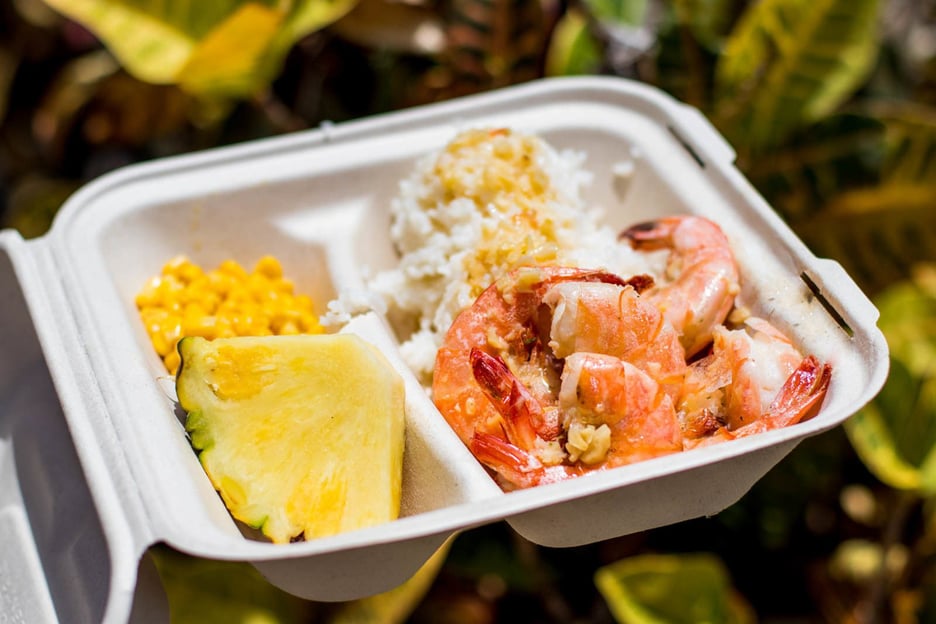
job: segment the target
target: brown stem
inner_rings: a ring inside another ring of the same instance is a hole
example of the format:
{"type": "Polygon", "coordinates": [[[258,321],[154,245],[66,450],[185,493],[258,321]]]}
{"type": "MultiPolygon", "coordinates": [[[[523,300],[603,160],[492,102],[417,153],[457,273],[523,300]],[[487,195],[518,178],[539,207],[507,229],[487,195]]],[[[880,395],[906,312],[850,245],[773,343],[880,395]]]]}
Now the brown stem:
{"type": "Polygon", "coordinates": [[[555,622],[569,622],[573,620],[573,611],[560,592],[544,572],[546,565],[541,561],[538,547],[511,530],[513,544],[518,556],[525,568],[531,571],[533,583],[539,595],[543,601],[544,608],[555,622]]]}
{"type": "Polygon", "coordinates": [[[305,120],[291,111],[271,90],[267,89],[254,97],[252,101],[265,115],[272,125],[280,132],[293,132],[306,129],[309,127],[305,120]]]}
{"type": "Polygon", "coordinates": [[[873,624],[886,621],[887,601],[893,587],[894,583],[887,565],[887,555],[900,540],[906,526],[907,520],[910,513],[917,505],[920,499],[914,492],[899,492],[894,509],[890,516],[882,534],[881,547],[881,558],[878,570],[869,588],[868,599],[861,610],[857,614],[857,621],[861,624],[873,624]]]}
{"type": "Polygon", "coordinates": [[[701,110],[705,110],[706,104],[705,65],[698,43],[686,23],[680,21],[679,28],[680,42],[687,65],[687,78],[686,93],[684,94],[685,102],[701,110]]]}

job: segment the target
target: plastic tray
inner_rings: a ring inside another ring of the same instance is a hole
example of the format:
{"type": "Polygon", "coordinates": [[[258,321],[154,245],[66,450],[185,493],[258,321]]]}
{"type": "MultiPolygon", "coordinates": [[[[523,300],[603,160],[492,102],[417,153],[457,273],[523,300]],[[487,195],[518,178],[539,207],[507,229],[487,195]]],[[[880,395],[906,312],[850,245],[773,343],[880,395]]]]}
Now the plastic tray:
{"type": "Polygon", "coordinates": [[[0,611],[16,621],[125,621],[137,612],[159,613],[161,593],[150,569],[139,565],[146,547],[161,541],[192,555],[251,562],[274,584],[303,597],[322,600],[349,599],[385,590],[407,579],[452,533],[504,519],[525,538],[545,546],[575,546],[718,512],[733,503],[804,438],[835,427],[871,399],[885,381],[888,357],[876,310],[836,263],[812,256],[733,166],[734,152],[698,112],[647,86],[611,77],[550,80],[356,122],[125,168],[96,180],[69,198],[46,237],[26,242],[10,230],[0,234],[0,416],[0,611]],[[133,296],[168,258],[183,252],[205,267],[230,257],[249,265],[265,253],[275,253],[299,288],[324,305],[343,287],[362,287],[362,268],[383,269],[396,261],[388,235],[388,204],[417,158],[444,145],[460,128],[502,125],[541,135],[556,147],[583,150],[594,179],[586,194],[589,202],[605,207],[609,224],[618,227],[663,214],[690,212],[711,217],[725,229],[739,257],[746,298],[757,302],[754,311],[792,333],[802,348],[834,363],[833,382],[820,414],[808,421],[782,430],[660,458],[566,482],[504,494],[453,434],[396,354],[396,340],[382,319],[370,313],[346,327],[381,347],[407,380],[407,427],[401,519],[384,525],[303,543],[276,545],[253,539],[239,529],[212,488],[186,438],[161,367],[134,309],[133,296]]]}

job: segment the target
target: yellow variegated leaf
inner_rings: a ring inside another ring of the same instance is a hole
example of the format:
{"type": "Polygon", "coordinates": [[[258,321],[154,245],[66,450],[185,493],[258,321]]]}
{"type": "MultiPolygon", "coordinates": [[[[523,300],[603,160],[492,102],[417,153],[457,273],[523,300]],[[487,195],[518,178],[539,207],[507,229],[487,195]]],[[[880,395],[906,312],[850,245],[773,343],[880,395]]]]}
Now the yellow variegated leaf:
{"type": "Polygon", "coordinates": [[[763,0],[750,5],[729,38],[716,68],[716,121],[737,147],[758,151],[776,145],[793,131],[830,113],[864,81],[876,55],[877,43],[874,33],[878,4],[877,0],[763,0]]]}
{"type": "Polygon", "coordinates": [[[621,560],[598,569],[595,574],[595,582],[617,622],[621,624],[692,624],[700,622],[717,622],[725,624],[749,624],[754,622],[754,615],[748,603],[733,589],[726,568],[716,556],[705,554],[681,555],[642,555],[621,560]]]}
{"type": "MultiPolygon", "coordinates": [[[[294,0],[289,17],[285,22],[278,38],[274,43],[274,52],[281,54],[296,41],[311,32],[318,30],[342,17],[357,4],[357,0],[294,0]]],[[[277,6],[284,4],[280,1],[277,6]]]]}
{"type": "Polygon", "coordinates": [[[919,183],[936,189],[936,108],[908,102],[873,105],[870,110],[886,127],[887,157],[882,167],[882,176],[888,183],[919,183]]]}
{"type": "Polygon", "coordinates": [[[601,62],[601,50],[599,44],[589,32],[586,17],[581,11],[573,8],[566,12],[555,26],[546,56],[545,73],[550,76],[575,75],[592,73],[599,69],[601,62]]]}
{"type": "MultiPolygon", "coordinates": [[[[860,178],[862,164],[854,160],[840,164],[832,175],[850,175],[853,185],[863,182],[864,186],[838,193],[825,201],[821,210],[794,223],[795,229],[818,254],[832,257],[840,262],[868,293],[874,293],[906,277],[919,262],[936,262],[936,158],[936,109],[917,104],[889,103],[871,106],[869,119],[884,129],[874,141],[877,146],[872,156],[869,152],[863,162],[876,162],[876,175],[864,169],[866,178],[860,178]]],[[[833,178],[833,184],[828,184],[829,174],[825,174],[826,186],[834,189],[845,185],[835,183],[844,178],[833,178]]],[[[800,154],[793,154],[800,163],[808,160],[800,154]]],[[[841,142],[827,140],[820,148],[841,142]]],[[[811,177],[819,178],[822,173],[810,170],[811,177]]]]}
{"type": "Polygon", "coordinates": [[[128,71],[141,80],[156,83],[174,83],[197,95],[215,97],[241,97],[251,95],[269,84],[279,70],[287,52],[298,39],[338,19],[352,7],[357,0],[215,0],[208,2],[181,0],[167,3],[159,0],[45,0],[49,5],[84,25],[99,37],[128,71]]]}
{"type": "Polygon", "coordinates": [[[259,63],[276,34],[284,16],[281,12],[258,4],[249,3],[244,5],[210,32],[191,53],[187,62],[177,74],[176,80],[182,88],[190,92],[228,94],[248,93],[255,88],[259,74],[259,63]]]}
{"type": "Polygon", "coordinates": [[[920,470],[903,459],[897,449],[894,438],[877,404],[869,404],[845,423],[845,429],[852,445],[862,462],[883,482],[896,489],[911,490],[919,490],[922,482],[920,470]]]}
{"type": "Polygon", "coordinates": [[[400,624],[407,621],[412,613],[430,589],[445,561],[454,538],[449,538],[420,568],[412,577],[399,586],[383,593],[349,602],[341,606],[328,620],[328,624],[400,624]]]}
{"type": "Polygon", "coordinates": [[[312,621],[312,605],[273,586],[250,564],[242,562],[220,561],[192,557],[158,544],[148,551],[155,564],[168,600],[170,623],[228,624],[298,624],[312,621]]]}
{"type": "Polygon", "coordinates": [[[846,430],[859,456],[868,468],[883,482],[894,488],[920,491],[929,495],[936,493],[936,364],[936,266],[920,265],[914,279],[895,284],[875,299],[881,313],[879,324],[888,342],[891,354],[890,374],[884,388],[871,404],[846,423],[846,430]]]}
{"type": "Polygon", "coordinates": [[[196,43],[196,34],[187,32],[168,17],[167,11],[148,11],[143,7],[130,3],[105,0],[46,0],[48,4],[91,29],[107,45],[122,64],[132,73],[142,80],[155,83],[173,83],[174,78],[187,61],[196,43]]]}
{"type": "Polygon", "coordinates": [[[674,0],[673,4],[677,20],[688,27],[700,43],[713,50],[718,50],[730,29],[736,9],[736,3],[731,0],[674,0]]]}
{"type": "Polygon", "coordinates": [[[831,201],[822,212],[796,228],[798,233],[817,254],[837,259],[867,292],[874,293],[906,276],[913,265],[923,261],[936,261],[936,190],[936,183],[925,181],[911,182],[889,182],[879,186],[842,193],[831,201]]]}

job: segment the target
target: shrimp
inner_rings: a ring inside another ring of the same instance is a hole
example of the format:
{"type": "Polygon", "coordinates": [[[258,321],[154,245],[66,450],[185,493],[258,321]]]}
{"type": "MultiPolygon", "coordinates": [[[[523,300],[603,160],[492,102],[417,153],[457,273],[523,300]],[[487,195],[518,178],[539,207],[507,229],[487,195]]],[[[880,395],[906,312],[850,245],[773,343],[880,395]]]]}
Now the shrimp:
{"type": "MultiPolygon", "coordinates": [[[[673,402],[651,375],[612,354],[601,354],[566,352],[560,345],[554,308],[580,306],[579,320],[604,309],[588,310],[589,296],[574,297],[574,293],[596,291],[613,295],[595,298],[599,302],[612,302],[617,308],[615,331],[626,333],[628,319],[619,313],[633,311],[617,302],[630,300],[653,283],[648,276],[635,276],[628,281],[604,272],[552,267],[514,271],[485,290],[472,306],[457,317],[437,354],[433,388],[433,400],[449,424],[480,461],[502,476],[502,480],[513,487],[561,479],[583,473],[590,464],[614,466],[659,453],[652,446],[636,451],[641,436],[636,425],[626,429],[621,423],[635,421],[640,408],[650,423],[657,419],[657,403],[664,401],[678,435],[673,402]],[[621,386],[628,389],[617,391],[619,405],[629,392],[653,397],[655,402],[632,400],[628,419],[619,416],[608,423],[590,421],[606,417],[599,405],[615,404],[596,400],[594,406],[576,405],[573,399],[604,377],[611,380],[599,385],[604,395],[621,386]],[[593,380],[591,386],[569,385],[571,380],[593,380]],[[604,362],[615,362],[619,371],[604,362]]],[[[613,335],[592,337],[590,349],[606,343],[623,354],[647,352],[645,335],[663,322],[653,306],[643,312],[653,321],[631,331],[632,336],[617,340],[613,335]]],[[[664,448],[671,453],[671,439],[664,448]]]]}
{"type": "Polygon", "coordinates": [[[557,358],[564,358],[575,352],[588,352],[615,356],[640,368],[661,384],[674,388],[682,380],[686,367],[686,357],[677,332],[664,318],[658,308],[641,296],[636,288],[624,288],[616,284],[597,282],[563,282],[551,286],[544,294],[543,301],[552,311],[549,345],[557,358]]]}
{"type": "MultiPolygon", "coordinates": [[[[561,363],[550,350],[545,339],[549,332],[548,318],[544,323],[542,298],[551,285],[567,281],[586,282],[607,282],[621,286],[644,288],[653,281],[646,276],[639,276],[628,281],[610,273],[562,267],[518,268],[485,289],[472,305],[456,317],[437,353],[432,384],[432,396],[436,406],[464,443],[468,444],[476,431],[499,432],[503,426],[502,415],[478,386],[470,355],[472,346],[501,358],[536,402],[547,405],[558,392],[561,363]]],[[[549,434],[549,424],[545,428],[541,433],[549,434]]]]}
{"type": "Polygon", "coordinates": [[[646,293],[646,297],[655,304],[678,332],[687,356],[691,357],[708,345],[712,338],[714,328],[724,322],[740,289],[738,268],[728,241],[721,229],[714,223],[697,215],[664,218],[635,225],[621,233],[620,238],[628,240],[633,248],[644,251],[670,249],[665,273],[672,280],[646,293]]]}
{"type": "Polygon", "coordinates": [[[564,267],[521,267],[502,276],[456,317],[437,353],[432,388],[433,401],[452,429],[505,490],[551,483],[719,441],[728,440],[796,423],[811,416],[821,403],[831,381],[831,366],[802,355],[785,335],[762,319],[748,318],[739,330],[723,326],[739,290],[738,269],[725,236],[715,224],[698,217],[673,217],[629,228],[622,236],[640,250],[670,249],[667,267],[668,281],[658,286],[650,276],[639,275],[626,279],[606,272],[564,267]]]}
{"type": "MultiPolygon", "coordinates": [[[[549,310],[542,305],[543,295],[552,285],[563,282],[607,282],[623,287],[646,288],[653,280],[645,275],[626,280],[606,272],[560,267],[515,269],[487,288],[472,305],[457,316],[436,355],[432,394],[435,404],[463,442],[468,445],[476,431],[499,433],[504,425],[501,413],[478,386],[475,369],[470,354],[473,347],[501,358],[537,404],[547,405],[557,395],[560,382],[561,362],[548,347],[549,320],[541,315],[549,310]]],[[[547,440],[555,426],[545,418],[540,421],[537,416],[538,436],[547,440]]]]}
{"type": "Polygon", "coordinates": [[[573,461],[579,459],[587,464],[595,464],[600,457],[604,468],[622,465],[682,450],[681,432],[672,400],[654,379],[632,364],[610,355],[579,352],[566,358],[558,400],[562,429],[568,433],[567,449],[573,461]],[[590,445],[576,449],[575,432],[589,432],[591,427],[596,432],[590,445]],[[610,437],[605,448],[598,432],[604,427],[608,428],[610,437]]]}
{"type": "MultiPolygon", "coordinates": [[[[488,432],[477,432],[468,446],[481,462],[496,473],[506,489],[544,484],[616,467],[683,450],[681,432],[672,400],[651,377],[636,367],[613,356],[587,353],[573,353],[565,360],[557,404],[565,455],[561,461],[536,453],[536,447],[516,437],[505,427],[503,436],[488,432]]],[[[509,386],[516,389],[519,384],[505,366],[498,369],[505,379],[479,378],[481,388],[501,410],[506,421],[521,419],[528,414],[526,409],[514,410],[511,402],[503,400],[499,388],[509,386]]],[[[482,358],[493,358],[483,353],[482,358]]]]}
{"type": "Polygon", "coordinates": [[[741,329],[715,328],[712,353],[690,365],[678,404],[678,409],[686,438],[692,440],[706,438],[715,440],[730,439],[766,430],[790,425],[809,417],[822,400],[828,388],[831,377],[831,364],[822,364],[813,356],[804,357],[784,334],[763,319],[750,317],[741,329]]]}

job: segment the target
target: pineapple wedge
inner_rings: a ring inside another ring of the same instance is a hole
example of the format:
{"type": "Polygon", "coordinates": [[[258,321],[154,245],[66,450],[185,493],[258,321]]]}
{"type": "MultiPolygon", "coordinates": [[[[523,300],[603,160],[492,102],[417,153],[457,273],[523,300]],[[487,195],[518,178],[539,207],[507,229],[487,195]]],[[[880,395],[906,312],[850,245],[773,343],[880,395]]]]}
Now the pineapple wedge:
{"type": "Polygon", "coordinates": [[[326,536],[392,520],[399,515],[404,439],[404,388],[402,378],[373,346],[352,334],[223,338],[210,341],[199,337],[185,337],[178,345],[182,363],[176,382],[179,403],[187,413],[186,428],[207,474],[234,518],[260,530],[275,543],[326,536]]]}

